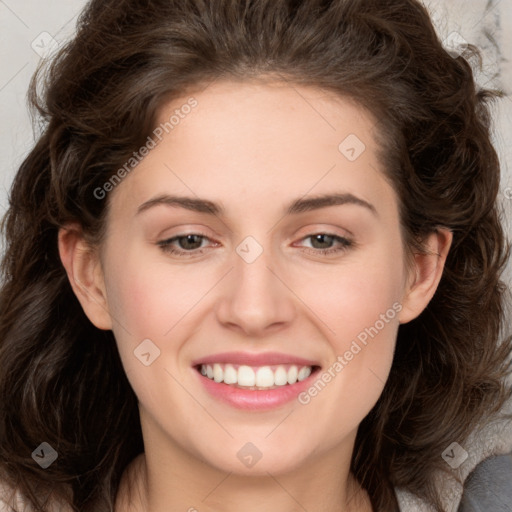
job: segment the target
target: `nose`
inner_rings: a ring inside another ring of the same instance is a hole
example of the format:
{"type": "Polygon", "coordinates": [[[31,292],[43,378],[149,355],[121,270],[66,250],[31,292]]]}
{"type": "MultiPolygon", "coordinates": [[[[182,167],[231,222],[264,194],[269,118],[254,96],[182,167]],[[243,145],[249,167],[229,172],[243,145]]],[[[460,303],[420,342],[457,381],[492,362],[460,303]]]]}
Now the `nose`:
{"type": "Polygon", "coordinates": [[[283,264],[278,257],[273,255],[271,249],[264,249],[252,239],[252,243],[239,246],[237,253],[233,255],[233,269],[228,275],[222,286],[216,309],[217,320],[225,327],[237,330],[251,337],[264,337],[269,332],[283,328],[291,323],[295,315],[294,294],[287,280],[286,273],[283,269],[283,264]]]}

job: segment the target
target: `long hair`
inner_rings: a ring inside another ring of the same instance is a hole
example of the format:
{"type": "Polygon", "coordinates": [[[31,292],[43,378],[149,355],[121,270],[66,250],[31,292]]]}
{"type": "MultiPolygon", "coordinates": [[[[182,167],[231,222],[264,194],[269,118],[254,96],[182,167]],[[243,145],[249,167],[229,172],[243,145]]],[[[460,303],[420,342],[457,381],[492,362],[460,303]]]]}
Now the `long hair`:
{"type": "Polygon", "coordinates": [[[101,243],[109,201],[95,193],[147,138],[154,126],[159,107],[174,97],[215,80],[266,77],[322,88],[352,99],[374,114],[385,174],[398,194],[403,241],[409,255],[423,250],[422,239],[441,225],[453,230],[453,242],[437,292],[420,317],[400,327],[392,370],[380,399],[360,426],[351,463],[352,472],[368,493],[376,511],[396,510],[395,488],[401,487],[429,501],[436,510],[442,510],[433,482],[436,472],[445,468],[440,454],[455,439],[462,443],[474,429],[498,411],[508,395],[503,382],[512,341],[504,331],[505,285],[500,279],[509,253],[497,203],[500,175],[498,159],[490,140],[488,102],[495,94],[476,87],[470,62],[474,49],[455,59],[443,48],[424,6],[413,0],[91,0],[79,19],[76,36],[31,80],[30,102],[42,125],[40,137],[16,174],[3,227],[6,242],[0,299],[0,476],[29,500],[36,510],[44,510],[50,498],[57,497],[76,511],[111,511],[123,470],[143,448],[137,401],[123,370],[113,334],[95,328],[86,317],[68,282],[57,248],[58,230],[68,222],[78,222],[92,243],[101,243]],[[44,441],[58,452],[57,460],[43,471],[30,455],[44,441]]]}

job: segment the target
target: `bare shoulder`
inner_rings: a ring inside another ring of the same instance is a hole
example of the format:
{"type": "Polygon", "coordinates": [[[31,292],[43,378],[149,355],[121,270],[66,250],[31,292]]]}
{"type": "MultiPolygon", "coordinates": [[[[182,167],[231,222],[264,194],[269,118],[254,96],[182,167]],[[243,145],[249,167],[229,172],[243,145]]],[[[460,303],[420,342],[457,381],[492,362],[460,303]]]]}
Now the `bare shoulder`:
{"type": "MultiPolygon", "coordinates": [[[[5,480],[0,479],[0,512],[33,512],[34,510],[33,506],[29,504],[27,499],[22,496],[20,492],[16,490],[4,481],[5,480]]],[[[71,512],[71,508],[67,505],[58,503],[54,501],[50,505],[51,512],[71,512]]]]}
{"type": "Polygon", "coordinates": [[[30,508],[28,508],[26,504],[18,492],[15,491],[11,486],[7,484],[4,480],[0,479],[0,512],[30,512],[30,508]]]}

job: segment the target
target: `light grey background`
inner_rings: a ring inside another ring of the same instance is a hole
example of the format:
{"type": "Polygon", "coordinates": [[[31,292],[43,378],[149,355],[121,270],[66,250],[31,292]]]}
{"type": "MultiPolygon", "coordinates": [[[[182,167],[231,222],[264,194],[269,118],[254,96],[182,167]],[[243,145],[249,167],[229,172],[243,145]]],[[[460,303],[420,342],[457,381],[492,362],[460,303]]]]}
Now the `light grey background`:
{"type": "MultiPolygon", "coordinates": [[[[26,94],[29,81],[41,58],[72,35],[78,14],[86,2],[82,0],[0,0],[0,196],[0,215],[4,214],[7,204],[7,194],[15,172],[34,142],[31,123],[26,106],[26,94]]],[[[451,41],[464,40],[474,44],[484,51],[484,70],[476,78],[482,86],[496,86],[512,94],[512,0],[424,0],[429,8],[441,38],[451,45],[451,41]]],[[[512,236],[512,100],[508,97],[500,100],[494,111],[494,139],[502,164],[502,191],[501,197],[508,234],[512,236]]]]}

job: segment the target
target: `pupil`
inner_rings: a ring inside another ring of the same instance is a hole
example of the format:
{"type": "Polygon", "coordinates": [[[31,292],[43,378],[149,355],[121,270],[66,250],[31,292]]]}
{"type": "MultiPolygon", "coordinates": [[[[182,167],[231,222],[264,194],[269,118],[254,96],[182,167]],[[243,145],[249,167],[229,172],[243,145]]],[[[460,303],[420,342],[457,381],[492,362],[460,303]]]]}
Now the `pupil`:
{"type": "MultiPolygon", "coordinates": [[[[314,235],[316,236],[312,239],[315,241],[320,241],[321,244],[322,242],[323,239],[323,243],[329,245],[329,239],[333,238],[329,235],[321,234],[318,235],[314,235]],[[327,242],[325,241],[326,237],[328,239],[327,242]]],[[[324,248],[326,247],[322,247],[320,248],[324,248]]]]}
{"type": "Polygon", "coordinates": [[[201,245],[201,241],[199,235],[188,235],[180,238],[182,239],[179,240],[186,240],[185,244],[180,244],[183,248],[194,249],[198,247],[183,247],[183,245],[188,246],[189,242],[193,245],[201,245]],[[194,243],[194,238],[199,240],[194,243]]]}

